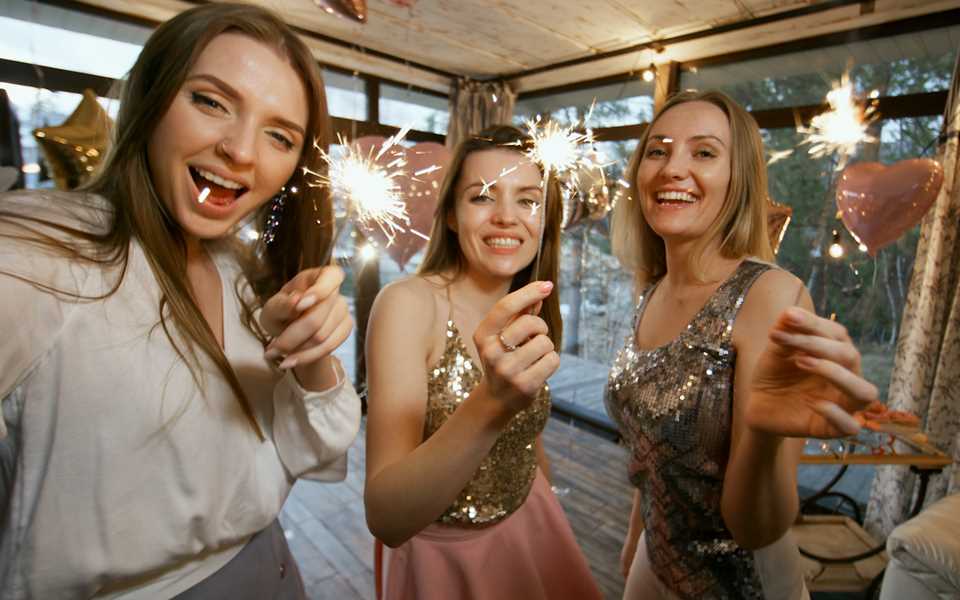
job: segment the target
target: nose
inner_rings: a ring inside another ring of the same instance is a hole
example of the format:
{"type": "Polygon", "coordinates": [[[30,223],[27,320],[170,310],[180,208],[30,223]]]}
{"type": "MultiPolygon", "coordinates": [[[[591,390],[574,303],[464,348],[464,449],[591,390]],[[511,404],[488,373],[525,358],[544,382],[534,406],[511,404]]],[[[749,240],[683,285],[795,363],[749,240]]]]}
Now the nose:
{"type": "Polygon", "coordinates": [[[681,152],[671,152],[661,172],[666,177],[672,180],[683,180],[689,175],[689,159],[681,152]]]}
{"type": "Polygon", "coordinates": [[[505,226],[516,224],[518,219],[516,202],[509,198],[501,197],[496,200],[493,213],[491,220],[495,224],[505,226]]]}
{"type": "Polygon", "coordinates": [[[256,128],[249,124],[238,122],[227,128],[217,147],[217,152],[233,166],[244,166],[253,164],[256,152],[256,128]]]}

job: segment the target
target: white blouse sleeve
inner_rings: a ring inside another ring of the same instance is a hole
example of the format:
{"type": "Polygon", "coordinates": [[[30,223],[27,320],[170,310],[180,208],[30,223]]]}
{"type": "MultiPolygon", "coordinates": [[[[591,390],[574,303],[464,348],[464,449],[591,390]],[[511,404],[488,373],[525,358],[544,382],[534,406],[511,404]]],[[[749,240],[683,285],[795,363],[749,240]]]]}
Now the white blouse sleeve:
{"type": "Polygon", "coordinates": [[[296,379],[291,370],[287,371],[276,385],[273,398],[274,406],[273,436],[281,461],[293,478],[306,478],[321,481],[339,481],[345,479],[347,468],[347,451],[359,431],[361,412],[360,401],[352,385],[347,381],[340,364],[336,361],[337,383],[328,390],[317,392],[305,390],[296,379]]]}

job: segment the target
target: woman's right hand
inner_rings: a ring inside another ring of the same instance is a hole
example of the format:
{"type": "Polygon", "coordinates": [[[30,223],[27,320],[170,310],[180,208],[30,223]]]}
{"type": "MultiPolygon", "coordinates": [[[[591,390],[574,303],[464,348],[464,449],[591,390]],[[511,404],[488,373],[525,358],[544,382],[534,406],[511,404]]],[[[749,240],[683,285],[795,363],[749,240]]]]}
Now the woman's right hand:
{"type": "Polygon", "coordinates": [[[553,289],[553,282],[533,282],[501,299],[490,311],[476,329],[473,338],[482,363],[484,376],[482,382],[491,397],[503,403],[510,413],[520,412],[531,404],[548,378],[558,369],[560,359],[548,334],[546,321],[528,312],[547,298],[553,289]]]}

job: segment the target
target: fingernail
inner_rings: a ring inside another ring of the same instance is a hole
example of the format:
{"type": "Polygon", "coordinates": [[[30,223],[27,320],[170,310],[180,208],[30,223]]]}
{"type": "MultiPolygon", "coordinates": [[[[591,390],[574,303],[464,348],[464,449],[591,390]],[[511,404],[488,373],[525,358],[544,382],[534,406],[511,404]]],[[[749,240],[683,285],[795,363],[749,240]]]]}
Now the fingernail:
{"type": "Polygon", "coordinates": [[[275,360],[281,356],[281,353],[277,349],[273,348],[268,348],[264,354],[264,360],[271,361],[275,360]]]}
{"type": "Polygon", "coordinates": [[[302,311],[308,309],[316,303],[316,298],[311,295],[306,295],[296,306],[297,311],[302,311]]]}
{"type": "Polygon", "coordinates": [[[553,282],[547,281],[541,283],[540,288],[543,293],[548,293],[552,290],[554,286],[553,282]]]}
{"type": "Polygon", "coordinates": [[[298,361],[295,357],[288,357],[279,364],[278,368],[282,370],[287,370],[292,368],[296,366],[298,361]]]}

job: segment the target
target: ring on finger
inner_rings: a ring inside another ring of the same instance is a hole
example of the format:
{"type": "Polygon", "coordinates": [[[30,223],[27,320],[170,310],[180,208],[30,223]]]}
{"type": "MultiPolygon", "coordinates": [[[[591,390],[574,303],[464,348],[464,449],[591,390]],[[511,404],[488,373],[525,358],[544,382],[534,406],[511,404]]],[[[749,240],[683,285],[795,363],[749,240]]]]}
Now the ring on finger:
{"type": "Polygon", "coordinates": [[[498,335],[498,338],[502,346],[506,352],[512,352],[516,350],[517,346],[512,345],[505,341],[502,330],[498,335]]]}

